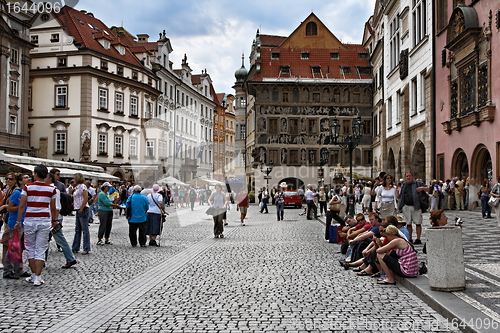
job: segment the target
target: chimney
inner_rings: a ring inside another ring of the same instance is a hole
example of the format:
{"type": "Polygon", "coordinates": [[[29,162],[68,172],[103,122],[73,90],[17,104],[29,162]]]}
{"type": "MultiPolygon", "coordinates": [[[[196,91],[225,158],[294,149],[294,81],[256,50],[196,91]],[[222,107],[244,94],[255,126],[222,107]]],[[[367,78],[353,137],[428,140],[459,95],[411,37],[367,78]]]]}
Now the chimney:
{"type": "Polygon", "coordinates": [[[149,35],[145,34],[139,34],[137,35],[138,41],[138,43],[147,43],[148,41],[149,35]]]}

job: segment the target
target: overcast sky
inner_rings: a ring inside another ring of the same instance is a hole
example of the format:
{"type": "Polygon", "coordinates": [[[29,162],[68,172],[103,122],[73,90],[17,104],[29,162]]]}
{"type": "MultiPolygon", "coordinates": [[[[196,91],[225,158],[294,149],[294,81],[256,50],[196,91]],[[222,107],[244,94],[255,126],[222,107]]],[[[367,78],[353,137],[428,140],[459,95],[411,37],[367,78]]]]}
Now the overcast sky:
{"type": "Polygon", "coordinates": [[[147,33],[150,37],[150,41],[156,41],[161,31],[165,30],[174,50],[171,56],[175,68],[180,68],[181,60],[186,52],[188,58],[188,62],[194,74],[198,74],[206,68],[213,81],[216,92],[234,93],[232,87],[235,81],[234,72],[241,67],[241,53],[245,53],[245,67],[249,69],[248,57],[257,28],[264,34],[288,36],[312,11],[342,42],[361,43],[365,23],[373,13],[375,0],[311,0],[307,1],[285,0],[254,0],[250,1],[206,0],[80,0],[75,8],[87,10],[109,27],[114,26],[122,26],[133,35],[147,33]]]}

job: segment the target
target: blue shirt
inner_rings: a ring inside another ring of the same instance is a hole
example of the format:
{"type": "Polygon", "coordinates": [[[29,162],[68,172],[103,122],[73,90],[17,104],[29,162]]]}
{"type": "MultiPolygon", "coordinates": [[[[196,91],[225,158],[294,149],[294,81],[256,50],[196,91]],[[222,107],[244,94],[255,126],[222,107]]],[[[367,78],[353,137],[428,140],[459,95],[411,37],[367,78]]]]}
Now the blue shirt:
{"type": "Polygon", "coordinates": [[[408,231],[406,227],[401,227],[399,230],[408,238],[406,239],[410,239],[409,231],[408,231]]]}
{"type": "Polygon", "coordinates": [[[146,214],[149,208],[149,203],[147,198],[143,195],[139,193],[134,193],[127,199],[126,206],[130,201],[131,205],[132,215],[128,223],[142,223],[147,221],[147,216],[146,214]]]}
{"type": "MultiPolygon", "coordinates": [[[[8,202],[12,202],[15,206],[19,206],[20,205],[21,193],[20,189],[16,189],[12,194],[8,202]]],[[[14,228],[17,221],[18,215],[18,211],[14,211],[9,213],[8,225],[10,229],[14,228]]],[[[21,225],[24,229],[24,214],[25,216],[27,206],[25,206],[25,213],[24,211],[23,217],[21,221],[21,225]]]]}
{"type": "Polygon", "coordinates": [[[379,229],[380,225],[379,223],[377,226],[371,228],[370,231],[374,233],[374,237],[380,238],[381,237],[379,229]]]}

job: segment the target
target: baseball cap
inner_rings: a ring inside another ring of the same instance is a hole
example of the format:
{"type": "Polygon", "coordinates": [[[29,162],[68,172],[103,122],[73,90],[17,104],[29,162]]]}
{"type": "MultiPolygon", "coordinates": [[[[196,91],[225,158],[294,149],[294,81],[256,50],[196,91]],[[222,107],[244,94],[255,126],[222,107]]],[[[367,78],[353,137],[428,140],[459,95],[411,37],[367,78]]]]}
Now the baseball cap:
{"type": "Polygon", "coordinates": [[[104,182],[102,185],[102,187],[107,187],[105,186],[111,187],[111,184],[108,182],[104,182]]]}

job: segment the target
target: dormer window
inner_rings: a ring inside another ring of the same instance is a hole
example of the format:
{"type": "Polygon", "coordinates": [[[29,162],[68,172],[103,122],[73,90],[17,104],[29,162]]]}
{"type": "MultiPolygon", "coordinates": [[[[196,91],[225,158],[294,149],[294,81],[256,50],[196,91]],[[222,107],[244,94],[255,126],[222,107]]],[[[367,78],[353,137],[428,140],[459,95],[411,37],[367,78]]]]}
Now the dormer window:
{"type": "Polygon", "coordinates": [[[309,52],[302,52],[301,55],[301,59],[306,60],[310,59],[309,58],[309,52]]]}
{"type": "Polygon", "coordinates": [[[271,55],[271,59],[274,60],[279,60],[280,56],[280,53],[278,52],[273,52],[271,55]]]}
{"type": "Polygon", "coordinates": [[[124,68],[121,66],[117,66],[117,75],[122,76],[124,75],[124,68]]]}
{"type": "Polygon", "coordinates": [[[321,74],[321,66],[311,66],[312,73],[313,75],[316,74],[321,74]]]}
{"type": "Polygon", "coordinates": [[[138,80],[138,72],[134,71],[132,73],[132,79],[134,80],[138,80]]]}
{"type": "Polygon", "coordinates": [[[337,52],[332,52],[331,54],[330,52],[331,59],[334,60],[339,60],[339,53],[337,52]]]}
{"type": "Polygon", "coordinates": [[[280,74],[290,74],[290,66],[280,66],[280,74]]]}
{"type": "Polygon", "coordinates": [[[350,67],[340,67],[341,74],[351,74],[351,70],[350,67]]]}
{"type": "Polygon", "coordinates": [[[123,46],[119,46],[118,49],[119,54],[124,55],[125,55],[125,48],[123,46]]]}
{"type": "Polygon", "coordinates": [[[359,75],[371,75],[371,68],[369,67],[356,67],[357,71],[359,75]]]}
{"type": "Polygon", "coordinates": [[[108,62],[106,61],[101,61],[101,69],[106,70],[108,69],[108,62]]]}
{"type": "Polygon", "coordinates": [[[52,43],[59,42],[59,34],[51,34],[51,41],[52,43]]]}
{"type": "Polygon", "coordinates": [[[369,60],[370,58],[370,57],[369,53],[359,53],[358,55],[360,60],[369,60]]]}
{"type": "Polygon", "coordinates": [[[105,40],[103,42],[103,47],[108,50],[109,50],[110,46],[110,45],[109,41],[105,40]]]}

